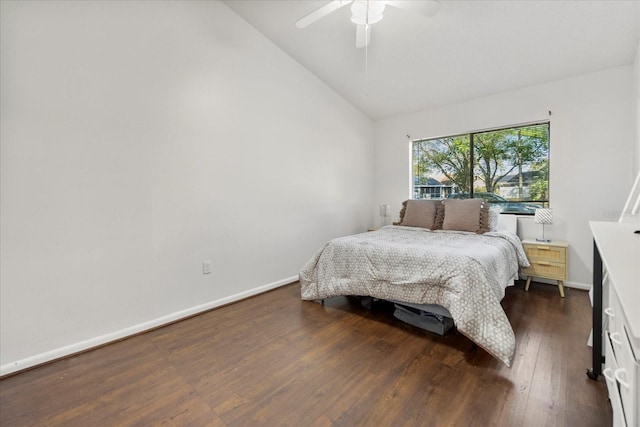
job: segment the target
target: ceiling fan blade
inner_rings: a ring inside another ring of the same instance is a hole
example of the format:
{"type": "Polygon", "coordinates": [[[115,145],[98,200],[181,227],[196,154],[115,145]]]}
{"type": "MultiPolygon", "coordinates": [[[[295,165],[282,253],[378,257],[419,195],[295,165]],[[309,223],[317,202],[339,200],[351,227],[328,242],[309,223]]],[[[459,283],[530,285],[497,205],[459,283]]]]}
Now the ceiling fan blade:
{"type": "Polygon", "coordinates": [[[371,26],[366,24],[358,24],[356,27],[356,48],[361,48],[365,47],[369,44],[370,40],[371,26]]]}
{"type": "Polygon", "coordinates": [[[332,1],[324,5],[308,14],[296,22],[296,26],[299,28],[304,28],[329,14],[334,11],[352,2],[354,0],[332,0],[332,1]]]}
{"type": "Polygon", "coordinates": [[[426,0],[422,1],[408,0],[387,0],[386,3],[391,6],[397,7],[411,12],[423,15],[427,17],[431,17],[435,15],[438,11],[440,7],[440,1],[436,0],[426,0]]]}

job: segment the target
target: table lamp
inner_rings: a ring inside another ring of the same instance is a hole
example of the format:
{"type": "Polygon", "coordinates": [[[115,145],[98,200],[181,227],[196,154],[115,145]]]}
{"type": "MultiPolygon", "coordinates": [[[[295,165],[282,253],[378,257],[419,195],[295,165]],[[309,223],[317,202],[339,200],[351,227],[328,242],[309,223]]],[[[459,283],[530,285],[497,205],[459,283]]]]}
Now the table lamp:
{"type": "Polygon", "coordinates": [[[536,240],[542,242],[550,242],[551,240],[545,238],[544,230],[545,224],[553,224],[552,217],[552,209],[544,208],[535,209],[534,222],[538,224],[542,224],[542,239],[537,238],[536,240]]]}
{"type": "Polygon", "coordinates": [[[379,214],[383,219],[383,226],[386,226],[386,220],[390,215],[390,205],[388,204],[383,204],[379,206],[379,214]]]}

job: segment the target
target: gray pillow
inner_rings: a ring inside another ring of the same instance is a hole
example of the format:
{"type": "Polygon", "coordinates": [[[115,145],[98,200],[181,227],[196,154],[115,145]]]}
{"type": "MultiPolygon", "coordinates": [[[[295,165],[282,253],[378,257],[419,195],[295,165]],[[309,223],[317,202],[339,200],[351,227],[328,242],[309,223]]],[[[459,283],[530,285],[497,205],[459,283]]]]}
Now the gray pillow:
{"type": "Polygon", "coordinates": [[[425,228],[430,229],[435,229],[434,225],[436,218],[437,208],[441,201],[431,200],[406,200],[406,208],[400,225],[425,228]]]}
{"type": "Polygon", "coordinates": [[[443,201],[444,207],[444,213],[443,230],[469,231],[470,232],[483,233],[488,231],[489,208],[488,203],[481,199],[456,200],[452,199],[447,199],[443,201]]]}

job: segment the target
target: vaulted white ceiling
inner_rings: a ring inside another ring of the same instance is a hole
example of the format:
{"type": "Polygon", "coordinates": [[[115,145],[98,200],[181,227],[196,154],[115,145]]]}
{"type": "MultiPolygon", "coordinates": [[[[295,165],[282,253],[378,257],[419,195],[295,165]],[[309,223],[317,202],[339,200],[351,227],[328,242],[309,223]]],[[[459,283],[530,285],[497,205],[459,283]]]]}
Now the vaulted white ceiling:
{"type": "Polygon", "coordinates": [[[640,34],[640,1],[537,1],[533,0],[465,1],[442,0],[438,14],[429,18],[391,7],[385,8],[383,21],[372,25],[371,42],[367,49],[356,49],[355,44],[355,24],[350,22],[350,7],[345,6],[304,29],[297,28],[295,21],[324,4],[329,0],[225,0],[225,4],[310,71],[372,119],[386,118],[553,80],[632,63],[640,34]]]}

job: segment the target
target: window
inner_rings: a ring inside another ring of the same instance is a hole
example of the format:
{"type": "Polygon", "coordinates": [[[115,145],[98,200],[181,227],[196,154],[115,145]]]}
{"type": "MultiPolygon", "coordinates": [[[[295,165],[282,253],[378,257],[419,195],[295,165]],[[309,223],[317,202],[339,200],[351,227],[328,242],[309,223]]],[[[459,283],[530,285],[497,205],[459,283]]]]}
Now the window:
{"type": "Polygon", "coordinates": [[[532,124],[452,136],[414,141],[412,149],[413,169],[413,199],[476,198],[484,198],[503,213],[533,214],[536,208],[548,206],[549,178],[549,122],[532,124]]]}

